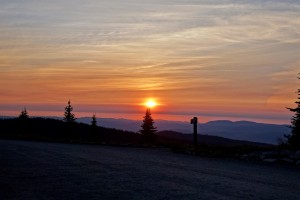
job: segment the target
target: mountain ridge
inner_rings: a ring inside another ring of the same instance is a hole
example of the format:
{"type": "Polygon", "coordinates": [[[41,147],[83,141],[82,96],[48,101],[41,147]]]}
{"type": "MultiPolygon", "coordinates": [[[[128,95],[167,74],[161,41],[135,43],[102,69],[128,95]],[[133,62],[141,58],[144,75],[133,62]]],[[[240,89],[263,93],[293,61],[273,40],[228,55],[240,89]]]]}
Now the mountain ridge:
{"type": "MultiPolygon", "coordinates": [[[[284,135],[289,134],[291,129],[287,125],[283,124],[276,124],[262,123],[250,121],[240,120],[242,121],[219,120],[215,120],[204,123],[198,123],[198,133],[201,135],[217,136],[230,139],[262,143],[273,144],[278,144],[279,140],[283,140],[285,139],[284,135]]],[[[129,131],[138,132],[142,123],[142,120],[134,120],[123,118],[97,118],[98,125],[103,127],[112,128],[129,131]]],[[[185,134],[192,134],[192,126],[189,122],[179,121],[174,121],[157,119],[155,121],[155,125],[159,131],[173,131],[185,134]]],[[[81,123],[90,124],[91,122],[91,117],[81,117],[76,120],[81,123]]],[[[48,118],[63,119],[62,117],[43,117],[48,118]]],[[[12,118],[8,117],[0,116],[2,118],[12,118]]]]}
{"type": "MultiPolygon", "coordinates": [[[[278,144],[278,141],[284,139],[284,135],[289,134],[291,129],[287,125],[283,124],[276,124],[262,123],[250,121],[240,120],[242,121],[219,120],[215,120],[204,123],[198,123],[198,133],[204,135],[218,136],[230,139],[247,141],[263,143],[272,144],[278,144]]],[[[117,119],[113,118],[97,118],[98,124],[100,126],[138,132],[140,128],[142,121],[140,120],[133,120],[121,118],[117,119]]],[[[173,131],[186,134],[192,134],[192,127],[190,123],[181,121],[159,120],[159,119],[155,121],[155,126],[157,126],[158,131],[173,131]]],[[[90,117],[83,117],[78,119],[79,122],[86,123],[90,123],[91,119],[90,117]]]]}

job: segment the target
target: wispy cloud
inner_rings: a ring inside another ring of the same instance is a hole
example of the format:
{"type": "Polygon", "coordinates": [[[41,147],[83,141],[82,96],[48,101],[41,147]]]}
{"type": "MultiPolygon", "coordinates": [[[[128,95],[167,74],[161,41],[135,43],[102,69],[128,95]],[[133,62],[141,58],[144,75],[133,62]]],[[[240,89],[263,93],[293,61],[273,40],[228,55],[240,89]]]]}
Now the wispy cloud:
{"type": "Polygon", "coordinates": [[[271,109],[276,109],[277,105],[289,104],[293,97],[286,88],[290,88],[297,83],[291,76],[297,76],[300,60],[300,3],[295,0],[284,1],[274,0],[241,1],[233,0],[201,1],[159,0],[149,1],[139,0],[125,1],[121,0],[105,1],[62,0],[46,1],[31,0],[27,1],[0,1],[0,85],[9,85],[9,89],[1,86],[0,91],[3,96],[0,103],[28,101],[38,102],[52,95],[51,99],[59,101],[62,95],[73,96],[83,103],[92,103],[100,99],[115,103],[128,102],[135,102],[138,96],[156,95],[170,104],[176,104],[188,109],[202,109],[196,106],[197,102],[209,106],[222,99],[224,108],[242,102],[245,110],[255,104],[259,104],[262,108],[267,105],[271,109]],[[26,93],[22,88],[27,87],[26,93]]]}

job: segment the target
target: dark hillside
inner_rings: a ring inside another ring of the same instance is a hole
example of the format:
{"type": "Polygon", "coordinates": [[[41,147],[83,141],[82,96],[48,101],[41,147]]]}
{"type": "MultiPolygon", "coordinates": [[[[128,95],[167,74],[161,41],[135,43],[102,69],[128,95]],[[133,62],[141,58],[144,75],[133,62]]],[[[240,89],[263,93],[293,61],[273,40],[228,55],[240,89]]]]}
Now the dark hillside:
{"type": "MultiPolygon", "coordinates": [[[[268,147],[273,146],[273,145],[255,142],[248,141],[236,140],[225,138],[217,136],[203,135],[199,134],[201,135],[198,135],[198,141],[199,145],[220,146],[229,146],[227,147],[240,146],[247,145],[247,146],[268,147]]],[[[182,143],[193,144],[193,135],[191,134],[185,134],[173,131],[162,131],[158,133],[161,140],[176,143],[182,143]]]]}
{"type": "MultiPolygon", "coordinates": [[[[0,139],[34,140],[39,141],[64,142],[69,143],[86,143],[101,144],[124,145],[131,145],[135,146],[146,145],[164,146],[168,147],[181,146],[192,147],[193,143],[193,139],[191,134],[184,134],[172,131],[165,131],[159,132],[155,143],[146,142],[141,135],[136,133],[127,131],[110,128],[98,127],[94,128],[90,125],[82,123],[68,123],[61,120],[44,118],[31,118],[27,119],[11,118],[9,119],[0,119],[0,139]]],[[[241,146],[264,147],[269,147],[272,145],[245,141],[234,140],[215,136],[199,135],[199,145],[204,146],[215,146],[232,147],[241,146]]]]}
{"type": "Polygon", "coordinates": [[[115,143],[138,143],[140,139],[139,135],[135,133],[127,131],[119,130],[111,128],[97,127],[96,129],[92,129],[90,125],[81,123],[67,123],[63,121],[54,119],[42,118],[32,118],[24,120],[16,118],[11,119],[4,119],[0,120],[0,138],[5,139],[37,140],[48,141],[66,142],[87,143],[100,143],[104,142],[115,143]]]}

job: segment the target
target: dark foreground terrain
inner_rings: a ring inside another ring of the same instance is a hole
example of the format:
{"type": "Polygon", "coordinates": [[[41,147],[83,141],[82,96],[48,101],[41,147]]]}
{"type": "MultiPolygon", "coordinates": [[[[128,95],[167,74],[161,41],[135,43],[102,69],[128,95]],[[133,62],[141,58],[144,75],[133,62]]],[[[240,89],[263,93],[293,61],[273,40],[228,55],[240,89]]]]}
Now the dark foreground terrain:
{"type": "Polygon", "coordinates": [[[248,163],[243,161],[220,159],[212,159],[186,155],[174,154],[166,149],[113,147],[107,146],[62,144],[35,142],[31,142],[0,140],[0,199],[201,199],[205,200],[214,199],[249,199],[292,200],[300,199],[300,169],[285,166],[248,163]]]}

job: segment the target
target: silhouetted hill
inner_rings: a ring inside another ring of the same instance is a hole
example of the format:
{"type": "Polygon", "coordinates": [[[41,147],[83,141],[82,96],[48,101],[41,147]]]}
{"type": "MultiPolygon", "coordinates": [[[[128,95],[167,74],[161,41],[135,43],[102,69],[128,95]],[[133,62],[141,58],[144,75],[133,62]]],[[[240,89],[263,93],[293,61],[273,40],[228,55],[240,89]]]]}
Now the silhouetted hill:
{"type": "MultiPolygon", "coordinates": [[[[239,121],[235,122],[224,120],[218,120],[205,123],[200,123],[198,126],[198,133],[205,135],[218,136],[231,139],[238,140],[243,140],[262,143],[277,144],[279,138],[283,138],[285,134],[290,134],[290,128],[286,125],[266,124],[247,121],[239,121]]],[[[98,124],[105,127],[109,127],[136,132],[140,129],[141,124],[141,120],[116,119],[110,118],[97,118],[98,124]]],[[[192,132],[192,127],[189,122],[172,121],[164,120],[155,120],[155,124],[160,132],[161,131],[168,130],[182,133],[191,134],[192,132]]],[[[86,117],[80,118],[77,120],[84,123],[90,123],[91,118],[86,117]]]]}
{"type": "MultiPolygon", "coordinates": [[[[262,143],[252,142],[248,141],[236,140],[225,138],[217,136],[203,135],[198,135],[198,141],[199,145],[218,146],[227,146],[231,147],[238,146],[250,146],[265,147],[269,147],[273,145],[262,143]]],[[[158,133],[158,134],[161,139],[161,140],[176,143],[182,142],[181,143],[193,144],[193,135],[191,134],[185,134],[173,131],[162,131],[158,133]]]]}
{"type": "MultiPolygon", "coordinates": [[[[203,135],[207,135],[216,136],[237,140],[249,141],[253,142],[273,144],[277,144],[279,138],[284,138],[284,135],[290,133],[290,128],[286,125],[269,124],[259,123],[247,121],[240,121],[234,122],[226,120],[220,120],[216,121],[212,121],[205,123],[200,123],[198,126],[198,133],[203,135]]],[[[98,124],[99,126],[104,127],[134,132],[138,132],[140,128],[142,121],[140,120],[116,119],[112,118],[97,118],[98,124]]],[[[189,121],[185,122],[177,121],[159,120],[155,120],[155,124],[159,131],[169,130],[187,134],[192,134],[192,127],[189,121]]],[[[76,120],[89,125],[91,121],[91,117],[83,117],[76,120]]],[[[58,117],[50,117],[57,119],[63,119],[58,117]]],[[[5,119],[11,117],[0,117],[0,118],[5,119]]]]}
{"type": "MultiPolygon", "coordinates": [[[[128,131],[111,128],[100,127],[92,128],[92,126],[84,123],[68,123],[61,120],[45,118],[31,118],[27,119],[9,118],[4,119],[0,119],[0,128],[1,126],[0,138],[5,139],[39,140],[46,141],[65,142],[88,143],[105,143],[109,144],[132,145],[148,143],[144,141],[140,134],[128,131]]],[[[171,131],[162,131],[158,133],[157,144],[164,145],[182,144],[189,145],[193,144],[192,134],[187,134],[171,131]]],[[[205,135],[199,135],[199,144],[209,145],[230,146],[240,146],[244,145],[253,146],[266,146],[266,144],[228,139],[221,137],[205,135]]]]}
{"type": "Polygon", "coordinates": [[[113,144],[113,143],[117,144],[138,143],[140,140],[140,135],[133,132],[120,130],[111,128],[97,127],[96,129],[92,129],[90,125],[82,123],[68,123],[61,120],[45,118],[31,118],[24,120],[16,118],[9,118],[7,119],[0,119],[0,125],[1,129],[0,134],[0,138],[5,139],[13,139],[32,140],[55,141],[59,142],[96,143],[107,142],[113,144]]]}

